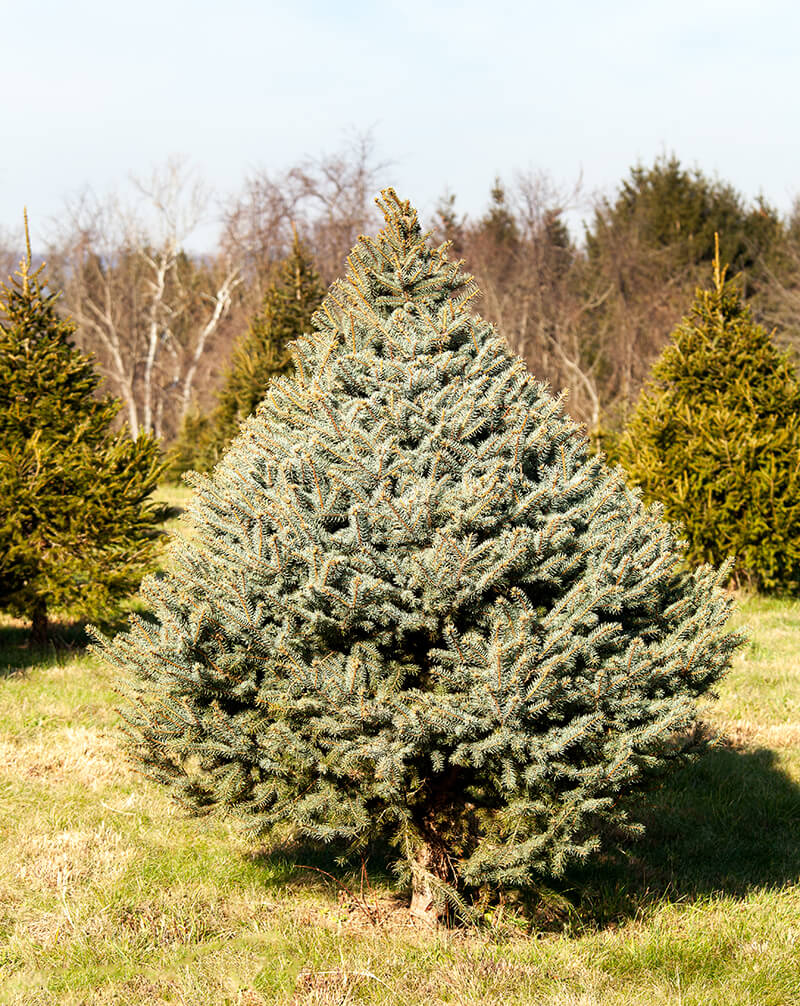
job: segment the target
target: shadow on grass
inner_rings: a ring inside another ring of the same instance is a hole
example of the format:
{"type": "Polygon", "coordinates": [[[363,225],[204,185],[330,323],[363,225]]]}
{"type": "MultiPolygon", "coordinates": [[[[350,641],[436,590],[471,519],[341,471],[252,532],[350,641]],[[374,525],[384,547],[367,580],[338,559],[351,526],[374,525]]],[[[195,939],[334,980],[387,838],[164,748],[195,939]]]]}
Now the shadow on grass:
{"type": "Polygon", "coordinates": [[[179,519],[186,511],[186,507],[182,505],[171,503],[165,503],[160,507],[158,512],[161,521],[165,522],[179,519]]]}
{"type": "MultiPolygon", "coordinates": [[[[49,623],[50,638],[46,644],[35,644],[30,637],[30,626],[20,621],[0,622],[0,679],[23,672],[54,665],[62,665],[85,654],[90,641],[86,628],[90,623],[84,620],[54,620],[49,623]]],[[[135,595],[108,618],[96,623],[104,634],[113,635],[127,628],[132,612],[147,618],[147,611],[142,601],[135,595]]]]}
{"type": "Polygon", "coordinates": [[[372,842],[359,854],[352,853],[345,843],[322,844],[297,839],[253,852],[248,858],[262,872],[265,886],[284,886],[323,889],[330,891],[361,891],[364,884],[385,890],[396,883],[392,869],[396,854],[386,843],[372,842]]]}
{"type": "Polygon", "coordinates": [[[88,642],[84,622],[51,622],[51,639],[45,644],[35,645],[30,638],[30,627],[19,622],[8,624],[0,624],[0,679],[20,672],[57,664],[64,664],[75,656],[83,653],[88,642]]]}
{"type": "MultiPolygon", "coordinates": [[[[800,787],[778,766],[776,752],[767,749],[747,750],[715,748],[668,779],[636,803],[633,816],[644,823],[647,830],[642,838],[632,840],[606,835],[604,851],[584,867],[571,869],[566,876],[533,890],[503,897],[511,915],[532,929],[579,932],[620,923],[629,918],[646,914],[666,902],[689,902],[715,895],[744,896],[751,891],[773,889],[800,880],[800,787]]],[[[270,886],[309,887],[336,893],[337,889],[358,892],[362,883],[360,857],[343,860],[344,848],[299,843],[280,846],[252,855],[252,862],[264,871],[264,882],[270,886]]],[[[396,885],[391,866],[396,854],[389,847],[375,845],[364,853],[370,885],[385,890],[396,885]]],[[[497,900],[492,891],[482,893],[488,907],[497,900]]]]}
{"type": "Polygon", "coordinates": [[[586,925],[605,925],[644,912],[666,901],[691,901],[714,895],[745,896],[749,891],[774,889],[800,880],[800,788],[777,764],[777,753],[769,749],[741,750],[722,747],[710,750],[696,762],[675,774],[633,808],[635,817],[643,822],[647,830],[641,838],[623,843],[607,838],[606,851],[582,869],[573,869],[556,887],[572,907],[573,922],[586,925]]]}

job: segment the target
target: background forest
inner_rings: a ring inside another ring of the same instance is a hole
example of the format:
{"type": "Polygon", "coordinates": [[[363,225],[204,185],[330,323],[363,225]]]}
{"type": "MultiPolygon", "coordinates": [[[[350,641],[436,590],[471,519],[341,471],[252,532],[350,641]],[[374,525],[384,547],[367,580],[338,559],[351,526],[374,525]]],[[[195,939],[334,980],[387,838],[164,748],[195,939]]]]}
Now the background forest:
{"type": "MultiPolygon", "coordinates": [[[[563,188],[544,175],[525,173],[495,180],[482,213],[469,216],[460,211],[458,193],[445,193],[423,221],[439,240],[449,240],[482,291],[476,308],[497,327],[535,376],[568,393],[567,410],[596,437],[620,429],[671,330],[685,313],[695,287],[710,280],[715,233],[719,234],[721,258],[737,281],[755,320],[776,332],[777,343],[796,348],[800,339],[800,202],[785,217],[761,198],[750,202],[724,180],[666,154],[650,164],[635,164],[612,192],[590,196],[577,185],[563,188]]],[[[76,344],[94,354],[109,391],[123,402],[122,416],[132,434],[151,432],[173,446],[187,417],[206,416],[215,409],[236,342],[264,310],[264,298],[297,239],[325,287],[339,274],[356,236],[376,226],[374,197],[389,171],[378,159],[368,133],[329,155],[305,160],[278,174],[252,173],[237,196],[222,205],[184,162],[172,159],[135,183],[133,200],[85,194],[71,201],[50,228],[50,247],[46,250],[51,288],[62,289],[61,310],[77,322],[76,344]],[[220,223],[217,247],[196,251],[198,230],[214,216],[220,223]]],[[[19,260],[20,249],[7,237],[1,259],[7,276],[19,260]]]]}

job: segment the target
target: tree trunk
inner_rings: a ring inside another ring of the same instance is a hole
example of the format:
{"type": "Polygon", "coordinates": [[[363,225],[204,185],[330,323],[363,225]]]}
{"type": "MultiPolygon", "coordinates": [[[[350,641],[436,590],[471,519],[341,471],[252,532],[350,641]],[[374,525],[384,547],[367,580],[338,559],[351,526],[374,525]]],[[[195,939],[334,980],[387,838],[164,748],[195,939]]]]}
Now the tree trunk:
{"type": "Polygon", "coordinates": [[[37,600],[33,609],[31,617],[32,626],[31,631],[31,641],[34,646],[45,646],[49,641],[49,624],[46,606],[43,600],[37,600]]]}
{"type": "Polygon", "coordinates": [[[446,904],[437,903],[436,892],[436,880],[446,885],[450,880],[451,871],[445,843],[436,835],[429,831],[424,836],[412,865],[412,894],[410,910],[412,916],[435,926],[441,921],[446,921],[448,909],[446,904]]]}

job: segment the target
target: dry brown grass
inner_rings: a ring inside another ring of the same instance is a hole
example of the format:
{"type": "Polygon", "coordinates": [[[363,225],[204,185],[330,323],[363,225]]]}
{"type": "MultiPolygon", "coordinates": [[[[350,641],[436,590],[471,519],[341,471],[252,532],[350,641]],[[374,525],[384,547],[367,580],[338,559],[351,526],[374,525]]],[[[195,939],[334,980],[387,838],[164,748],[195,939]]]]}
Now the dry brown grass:
{"type": "Polygon", "coordinates": [[[25,885],[52,890],[67,890],[78,884],[107,882],[121,877],[135,850],[112,828],[103,823],[94,828],[67,830],[50,833],[27,833],[18,847],[18,876],[25,885]]]}
{"type": "Polygon", "coordinates": [[[746,720],[734,721],[720,720],[716,725],[726,741],[734,747],[745,749],[755,747],[765,747],[776,750],[800,748],[800,722],[793,722],[774,724],[746,720]]]}
{"type": "Polygon", "coordinates": [[[79,784],[94,792],[114,784],[130,774],[130,770],[125,759],[120,753],[116,736],[109,730],[84,726],[74,726],[55,731],[41,731],[31,735],[0,737],[0,777],[42,779],[52,785],[79,784]]]}

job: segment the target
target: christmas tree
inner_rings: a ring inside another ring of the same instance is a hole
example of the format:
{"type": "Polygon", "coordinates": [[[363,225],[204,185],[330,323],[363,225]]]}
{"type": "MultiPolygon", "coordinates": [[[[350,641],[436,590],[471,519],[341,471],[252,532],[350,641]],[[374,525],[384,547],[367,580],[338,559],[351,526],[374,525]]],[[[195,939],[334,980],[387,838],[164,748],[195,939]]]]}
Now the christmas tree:
{"type": "Polygon", "coordinates": [[[729,555],[737,556],[736,581],[753,589],[795,593],[800,589],[800,383],[788,355],[778,351],[766,329],[755,323],[736,283],[726,280],[717,251],[711,289],[697,289],[689,315],[674,329],[671,342],[654,367],[652,384],[645,389],[618,446],[621,462],[649,499],[662,501],[667,519],[681,523],[689,543],[687,558],[691,563],[721,563],[729,555]]]}
{"type": "Polygon", "coordinates": [[[37,643],[48,639],[48,619],[51,613],[98,617],[118,598],[127,595],[155,560],[160,514],[148,500],[161,472],[158,443],[144,435],[134,441],[110,428],[120,406],[113,398],[97,396],[99,380],[90,360],[72,345],[73,323],[56,312],[58,294],[47,292],[43,268],[31,270],[30,246],[17,274],[0,287],[0,568],[0,609],[32,622],[32,636],[37,643]]]}
{"type": "Polygon", "coordinates": [[[173,470],[176,474],[192,468],[207,472],[219,459],[245,419],[253,413],[265,394],[271,377],[291,373],[292,360],[289,344],[310,328],[312,316],[322,301],[324,289],[311,257],[295,232],[291,251],[278,267],[276,278],[267,290],[260,310],[237,345],[214,411],[207,417],[190,413],[186,418],[177,444],[173,470]]]}
{"type": "Polygon", "coordinates": [[[728,570],[686,572],[671,529],[588,450],[586,436],[482,319],[470,312],[470,279],[421,233],[415,211],[388,189],[380,202],[387,223],[376,239],[361,238],[350,256],[347,277],[333,285],[307,333],[295,345],[295,377],[272,380],[265,398],[210,477],[193,476],[192,538],[174,544],[174,574],[144,583],[154,618],[133,618],[129,631],[97,644],[126,680],[126,725],[131,752],[141,768],[191,808],[224,807],[246,816],[259,833],[284,823],[319,841],[390,839],[411,879],[413,912],[431,919],[442,915],[447,897],[485,885],[527,885],[596,850],[602,822],[627,823],[619,798],[685,757],[686,733],[697,717],[697,701],[724,672],[740,639],[725,628],[731,602],[720,586],[728,570]]]}

